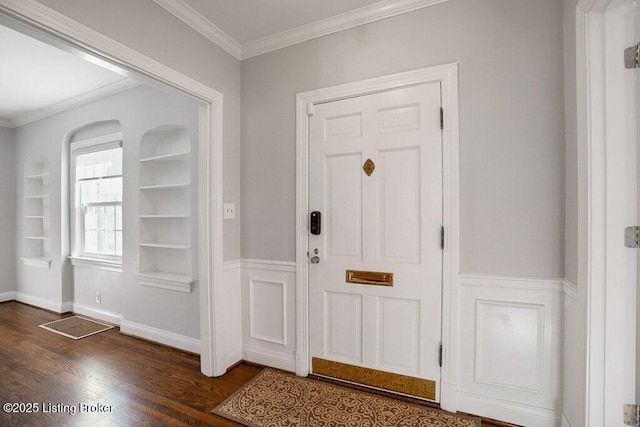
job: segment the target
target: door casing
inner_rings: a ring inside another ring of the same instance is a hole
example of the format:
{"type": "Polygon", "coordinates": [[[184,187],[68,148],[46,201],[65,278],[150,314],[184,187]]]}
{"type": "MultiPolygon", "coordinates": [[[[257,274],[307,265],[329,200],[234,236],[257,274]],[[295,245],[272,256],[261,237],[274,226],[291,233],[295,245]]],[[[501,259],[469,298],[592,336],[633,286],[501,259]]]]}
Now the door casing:
{"type": "Polygon", "coordinates": [[[442,104],[444,111],[443,150],[443,224],[445,228],[445,242],[443,254],[442,325],[443,360],[441,381],[440,402],[442,409],[456,411],[457,337],[457,309],[459,265],[459,132],[458,109],[458,66],[456,62],[442,65],[301,93],[296,96],[296,303],[296,348],[295,363],[297,375],[306,376],[310,371],[309,348],[308,253],[309,162],[309,115],[317,104],[420,84],[438,82],[442,85],[442,104]]]}
{"type": "Polygon", "coordinates": [[[225,374],[228,367],[222,334],[218,332],[225,307],[223,280],[224,261],[223,250],[223,131],[223,96],[220,92],[79,23],[35,0],[0,0],[0,20],[3,24],[16,23],[32,37],[44,36],[49,43],[80,57],[90,57],[105,67],[123,71],[150,85],[162,85],[190,97],[199,103],[199,150],[200,154],[198,176],[200,205],[198,215],[200,234],[199,274],[200,320],[200,338],[201,372],[207,376],[219,376],[225,374]]]}
{"type": "MultiPolygon", "coordinates": [[[[611,66],[623,66],[623,49],[638,41],[629,40],[623,45],[613,47],[611,41],[621,37],[614,30],[624,27],[623,14],[610,14],[609,18],[618,19],[614,25],[606,25],[605,16],[615,8],[638,6],[636,0],[580,0],[576,8],[577,153],[578,189],[578,300],[583,318],[577,320],[585,325],[585,331],[575,331],[583,336],[585,377],[584,390],[571,390],[581,394],[580,399],[584,404],[582,410],[585,426],[622,425],[622,403],[634,403],[634,388],[629,386],[629,379],[634,377],[635,358],[629,358],[629,352],[635,356],[635,332],[625,331],[625,325],[635,324],[635,312],[632,316],[623,308],[635,303],[635,287],[620,283],[624,278],[616,259],[620,255],[624,225],[618,215],[608,216],[607,212],[620,208],[620,196],[615,189],[625,187],[625,175],[615,172],[615,165],[625,164],[624,139],[611,134],[611,130],[620,125],[619,120],[626,110],[625,101],[619,95],[623,80],[606,78],[611,66]],[[614,242],[611,236],[620,237],[619,242],[614,242]]],[[[623,70],[636,74],[639,70],[623,70]]]]}

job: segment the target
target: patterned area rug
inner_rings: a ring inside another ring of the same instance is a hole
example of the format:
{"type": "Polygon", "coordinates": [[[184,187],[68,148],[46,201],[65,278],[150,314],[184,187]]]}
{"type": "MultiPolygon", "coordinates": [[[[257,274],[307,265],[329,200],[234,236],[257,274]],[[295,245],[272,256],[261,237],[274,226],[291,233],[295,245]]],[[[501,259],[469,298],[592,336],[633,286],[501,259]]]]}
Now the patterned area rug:
{"type": "Polygon", "coordinates": [[[40,327],[50,331],[76,340],[108,330],[115,326],[76,316],[69,317],[40,325],[40,327]]]}
{"type": "Polygon", "coordinates": [[[212,411],[215,414],[250,427],[317,426],[351,426],[358,427],[389,426],[406,427],[410,426],[433,427],[480,427],[480,418],[466,417],[350,389],[315,380],[298,377],[268,369],[266,369],[212,411]]]}

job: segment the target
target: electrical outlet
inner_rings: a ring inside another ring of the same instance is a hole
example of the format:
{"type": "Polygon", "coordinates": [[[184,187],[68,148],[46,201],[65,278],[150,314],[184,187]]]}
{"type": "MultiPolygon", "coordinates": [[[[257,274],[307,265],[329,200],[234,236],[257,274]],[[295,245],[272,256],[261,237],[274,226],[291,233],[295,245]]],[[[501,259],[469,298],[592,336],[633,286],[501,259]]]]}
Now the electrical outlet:
{"type": "Polygon", "coordinates": [[[233,203],[224,203],[224,219],[235,219],[236,215],[235,214],[235,204],[233,203]]]}
{"type": "Polygon", "coordinates": [[[102,292],[98,291],[96,293],[96,303],[101,304],[101,293],[102,292]]]}

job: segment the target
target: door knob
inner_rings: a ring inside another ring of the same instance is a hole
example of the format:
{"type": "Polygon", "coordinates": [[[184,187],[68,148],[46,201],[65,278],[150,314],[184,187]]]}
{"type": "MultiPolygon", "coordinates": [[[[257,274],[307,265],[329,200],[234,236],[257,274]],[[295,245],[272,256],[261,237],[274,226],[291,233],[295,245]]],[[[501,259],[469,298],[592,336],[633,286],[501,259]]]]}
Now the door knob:
{"type": "Polygon", "coordinates": [[[314,256],[310,258],[310,262],[313,264],[318,264],[320,262],[320,258],[318,256],[314,256]]]}

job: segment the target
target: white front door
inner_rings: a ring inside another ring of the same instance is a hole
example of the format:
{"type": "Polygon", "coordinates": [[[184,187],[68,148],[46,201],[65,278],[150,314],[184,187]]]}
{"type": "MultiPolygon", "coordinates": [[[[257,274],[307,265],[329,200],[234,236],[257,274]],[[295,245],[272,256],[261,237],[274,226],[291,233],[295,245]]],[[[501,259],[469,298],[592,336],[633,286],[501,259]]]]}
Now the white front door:
{"type": "Polygon", "coordinates": [[[439,400],[440,364],[442,269],[441,231],[443,212],[441,105],[441,85],[435,82],[316,105],[309,121],[309,212],[320,212],[320,234],[309,234],[309,308],[311,373],[318,374],[435,401],[439,400]]]}

